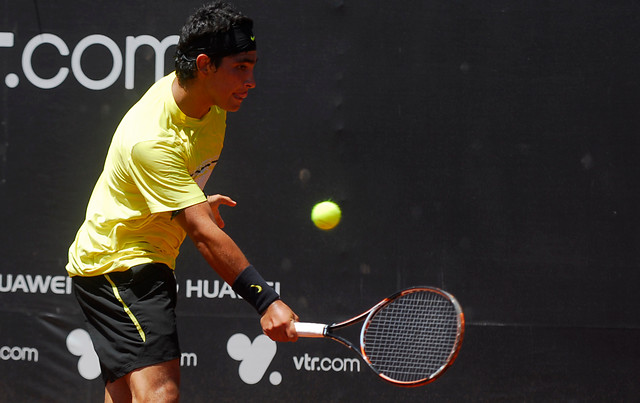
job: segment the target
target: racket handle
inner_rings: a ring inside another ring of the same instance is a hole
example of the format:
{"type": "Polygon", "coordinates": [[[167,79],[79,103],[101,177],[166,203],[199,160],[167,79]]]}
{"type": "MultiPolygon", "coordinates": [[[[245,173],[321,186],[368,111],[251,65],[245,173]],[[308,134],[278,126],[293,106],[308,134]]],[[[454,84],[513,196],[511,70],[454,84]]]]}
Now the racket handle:
{"type": "Polygon", "coordinates": [[[294,322],[295,328],[297,332],[299,337],[318,337],[316,338],[324,337],[324,333],[327,325],[318,323],[298,322],[294,322]]]}

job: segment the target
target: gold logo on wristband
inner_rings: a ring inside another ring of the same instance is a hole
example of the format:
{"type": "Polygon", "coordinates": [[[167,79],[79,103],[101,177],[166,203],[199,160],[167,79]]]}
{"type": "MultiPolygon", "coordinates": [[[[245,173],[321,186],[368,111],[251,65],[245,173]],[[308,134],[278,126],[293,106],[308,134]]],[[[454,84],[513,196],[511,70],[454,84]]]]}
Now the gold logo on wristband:
{"type": "Polygon", "coordinates": [[[259,285],[252,285],[249,287],[255,287],[257,289],[257,293],[260,293],[262,291],[262,287],[259,285]]]}

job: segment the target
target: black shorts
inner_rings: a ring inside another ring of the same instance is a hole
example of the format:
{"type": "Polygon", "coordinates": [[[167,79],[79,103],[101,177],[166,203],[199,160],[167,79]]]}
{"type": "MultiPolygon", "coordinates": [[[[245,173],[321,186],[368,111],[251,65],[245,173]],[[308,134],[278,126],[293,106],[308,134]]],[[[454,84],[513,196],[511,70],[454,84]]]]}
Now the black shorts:
{"type": "Polygon", "coordinates": [[[152,263],[136,266],[126,271],[91,277],[72,276],[74,292],[88,323],[88,329],[96,352],[100,360],[102,375],[105,383],[112,382],[136,369],[172,360],[181,357],[177,332],[175,309],[177,298],[176,280],[173,271],[164,264],[152,263]]]}

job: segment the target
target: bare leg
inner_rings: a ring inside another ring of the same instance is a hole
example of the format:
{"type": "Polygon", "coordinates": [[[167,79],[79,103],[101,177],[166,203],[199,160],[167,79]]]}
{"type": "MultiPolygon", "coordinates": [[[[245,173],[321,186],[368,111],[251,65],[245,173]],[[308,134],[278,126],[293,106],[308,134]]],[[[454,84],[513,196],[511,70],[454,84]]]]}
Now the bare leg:
{"type": "Polygon", "coordinates": [[[126,376],[134,402],[151,402],[155,403],[166,402],[179,402],[179,396],[180,370],[179,358],[174,360],[141,368],[133,371],[126,376]]]}
{"type": "Polygon", "coordinates": [[[105,387],[105,403],[111,403],[132,402],[132,398],[128,383],[126,377],[122,377],[113,382],[109,382],[105,387]]]}
{"type": "Polygon", "coordinates": [[[108,383],[105,388],[105,403],[144,402],[162,403],[179,402],[179,388],[180,372],[179,359],[174,360],[137,369],[113,382],[108,383]]]}

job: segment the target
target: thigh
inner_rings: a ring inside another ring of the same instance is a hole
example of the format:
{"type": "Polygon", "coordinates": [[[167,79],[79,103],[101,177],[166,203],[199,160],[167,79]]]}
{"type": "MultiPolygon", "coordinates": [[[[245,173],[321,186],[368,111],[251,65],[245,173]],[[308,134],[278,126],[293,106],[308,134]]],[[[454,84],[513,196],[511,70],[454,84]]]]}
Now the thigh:
{"type": "Polygon", "coordinates": [[[132,396],[135,401],[150,402],[171,402],[178,401],[179,394],[180,372],[179,358],[173,360],[144,367],[134,370],[126,376],[132,396]]]}
{"type": "Polygon", "coordinates": [[[105,386],[105,396],[104,403],[125,402],[132,402],[132,397],[126,377],[122,377],[112,382],[107,382],[105,386]]]}

